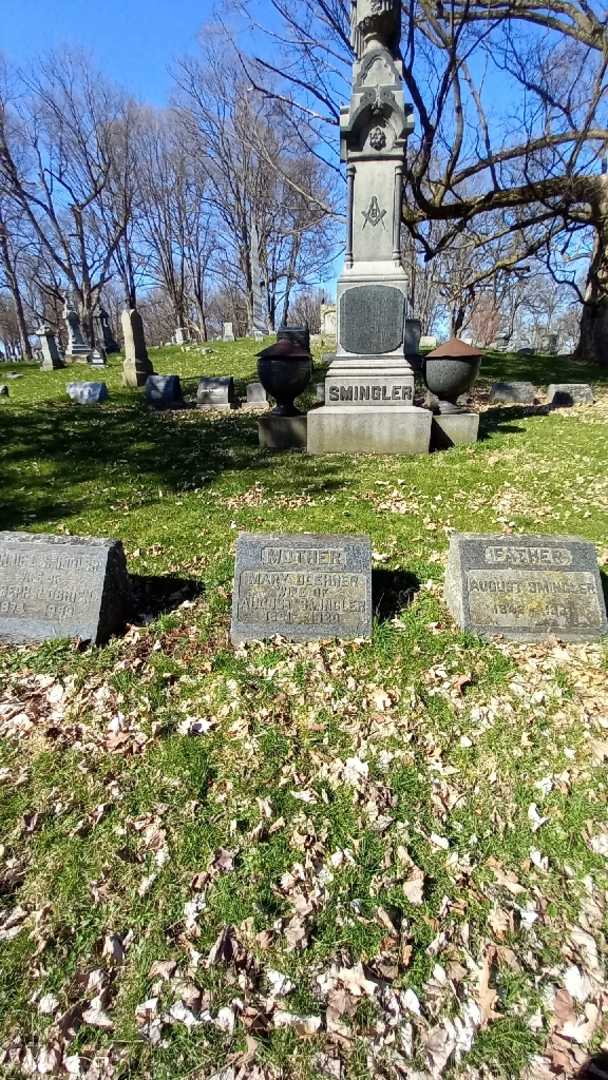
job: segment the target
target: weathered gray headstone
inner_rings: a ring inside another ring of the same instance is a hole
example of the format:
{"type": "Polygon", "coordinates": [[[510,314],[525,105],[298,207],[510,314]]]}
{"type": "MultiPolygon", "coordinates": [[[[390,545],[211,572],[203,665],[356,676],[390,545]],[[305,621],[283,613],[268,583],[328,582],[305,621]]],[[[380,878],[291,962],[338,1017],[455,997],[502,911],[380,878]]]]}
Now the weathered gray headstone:
{"type": "Polygon", "coordinates": [[[538,388],[529,382],[498,382],[491,387],[490,400],[494,402],[528,404],[532,404],[539,396],[538,388]]]}
{"type": "Polygon", "coordinates": [[[107,385],[102,382],[80,382],[68,384],[67,389],[68,396],[74,401],[82,405],[96,405],[101,404],[109,399],[109,395],[107,385]]]}
{"type": "Polygon", "coordinates": [[[0,641],[21,642],[75,637],[100,644],[122,629],[129,614],[130,600],[129,582],[122,544],[112,540],[2,532],[0,536],[0,641]]]}
{"type": "Polygon", "coordinates": [[[247,404],[251,406],[264,407],[268,406],[268,400],[266,392],[262,384],[258,382],[247,384],[247,404]]]}
{"type": "Polygon", "coordinates": [[[233,602],[231,636],[234,643],[270,638],[279,635],[293,640],[342,639],[370,638],[372,631],[372,552],[370,539],[364,536],[243,534],[238,537],[233,602]]]}
{"type": "Polygon", "coordinates": [[[231,342],[235,340],[234,331],[232,322],[225,322],[223,325],[223,340],[231,342]]]}
{"type": "Polygon", "coordinates": [[[183,397],[180,379],[177,375],[149,375],[145,385],[145,399],[152,407],[163,409],[183,404],[183,397]]]}
{"type": "Polygon", "coordinates": [[[59,369],[65,366],[55,333],[49,325],[43,324],[37,332],[41,345],[42,359],[41,370],[45,371],[59,369]]]}
{"type": "Polygon", "coordinates": [[[428,335],[424,335],[420,337],[419,346],[419,350],[426,350],[430,351],[436,349],[438,342],[436,336],[428,335]]]}
{"type": "Polygon", "coordinates": [[[583,384],[551,384],[548,388],[548,395],[549,403],[554,407],[567,407],[582,404],[593,404],[595,399],[593,391],[589,385],[583,384]]]}
{"type": "Polygon", "coordinates": [[[445,593],[450,610],[461,628],[483,636],[503,636],[517,640],[540,641],[554,636],[569,641],[593,640],[608,632],[605,603],[595,546],[577,538],[553,536],[512,536],[463,534],[455,533],[451,537],[445,593]]]}
{"type": "Polygon", "coordinates": [[[149,358],[146,346],[143,324],[141,316],[135,307],[123,311],[121,321],[124,340],[125,357],[123,368],[123,382],[125,386],[135,388],[145,386],[148,377],[154,374],[153,366],[149,358]]]}
{"type": "Polygon", "coordinates": [[[236,400],[233,377],[206,377],[199,381],[197,393],[197,402],[199,406],[208,408],[229,410],[234,407],[236,400]]]}

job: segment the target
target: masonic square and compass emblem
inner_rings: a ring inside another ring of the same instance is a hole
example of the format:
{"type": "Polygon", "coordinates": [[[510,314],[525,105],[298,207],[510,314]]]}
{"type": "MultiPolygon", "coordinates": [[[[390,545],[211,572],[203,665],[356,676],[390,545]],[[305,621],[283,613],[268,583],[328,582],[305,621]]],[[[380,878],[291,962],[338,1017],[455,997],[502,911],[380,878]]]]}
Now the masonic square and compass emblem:
{"type": "Polygon", "coordinates": [[[373,196],[370,203],[368,210],[362,212],[364,218],[363,231],[368,223],[375,228],[378,224],[382,224],[383,228],[385,228],[384,219],[388,211],[381,209],[377,196],[373,196]]]}

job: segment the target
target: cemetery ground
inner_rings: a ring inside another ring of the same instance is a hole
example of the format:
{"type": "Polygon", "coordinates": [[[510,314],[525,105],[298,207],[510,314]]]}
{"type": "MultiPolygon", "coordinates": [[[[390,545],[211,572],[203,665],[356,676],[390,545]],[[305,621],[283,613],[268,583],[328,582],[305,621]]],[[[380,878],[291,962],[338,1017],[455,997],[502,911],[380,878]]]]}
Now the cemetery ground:
{"type": "MultiPolygon", "coordinates": [[[[595,542],[604,570],[608,563],[608,375],[561,358],[488,356],[482,368],[480,397],[497,378],[594,383],[597,404],[550,413],[530,407],[484,407],[480,443],[423,458],[311,458],[295,453],[272,455],[258,448],[255,413],[148,412],[138,392],[120,388],[120,360],[103,372],[112,400],[98,409],[75,406],[64,396],[67,382],[90,376],[84,367],[48,373],[22,367],[0,406],[1,528],[122,538],[136,589],[139,623],[101,650],[66,642],[0,650],[0,1075],[186,1078],[544,1077],[577,1075],[606,1042],[606,950],[608,697],[606,645],[487,643],[457,631],[442,596],[449,531],[559,533],[595,542]],[[227,634],[237,531],[367,533],[374,544],[376,618],[372,643],[266,643],[233,650],[227,634]]],[[[151,351],[156,371],[180,374],[190,395],[200,374],[255,378],[254,343],[214,344],[211,352],[151,351]]]]}

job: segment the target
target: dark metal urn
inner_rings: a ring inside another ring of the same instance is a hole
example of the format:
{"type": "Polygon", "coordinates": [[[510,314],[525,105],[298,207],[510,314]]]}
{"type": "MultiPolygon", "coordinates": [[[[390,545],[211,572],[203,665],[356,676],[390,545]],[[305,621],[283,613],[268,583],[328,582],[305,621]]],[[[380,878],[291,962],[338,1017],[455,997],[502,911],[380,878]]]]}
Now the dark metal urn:
{"type": "Polygon", "coordinates": [[[259,379],[267,393],[277,400],[277,405],[272,411],[273,415],[289,417],[301,415],[300,411],[294,406],[294,401],[308,386],[312,373],[312,355],[300,345],[288,340],[281,340],[258,354],[258,373],[259,379]]]}
{"type": "Polygon", "coordinates": [[[469,390],[477,379],[481,365],[482,353],[477,349],[457,339],[453,339],[428,354],[423,360],[423,377],[428,390],[439,399],[437,408],[440,414],[458,413],[465,410],[458,407],[458,398],[469,390]]]}

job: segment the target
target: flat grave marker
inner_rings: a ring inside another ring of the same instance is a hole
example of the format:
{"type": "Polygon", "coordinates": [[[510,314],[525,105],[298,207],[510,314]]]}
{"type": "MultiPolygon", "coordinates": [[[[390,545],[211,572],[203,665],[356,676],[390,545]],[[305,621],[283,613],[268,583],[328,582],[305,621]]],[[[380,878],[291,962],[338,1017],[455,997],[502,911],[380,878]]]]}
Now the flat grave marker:
{"type": "Polygon", "coordinates": [[[256,534],[243,533],[238,536],[233,601],[231,636],[235,644],[253,640],[262,640],[279,635],[292,640],[313,640],[339,638],[345,640],[370,638],[372,633],[372,551],[370,538],[364,536],[256,534]]]}
{"type": "Polygon", "coordinates": [[[577,538],[554,536],[510,536],[454,533],[451,538],[445,589],[447,603],[459,626],[463,629],[486,637],[501,636],[522,641],[542,641],[552,637],[581,642],[595,640],[608,632],[608,622],[595,545],[577,538]]]}
{"type": "Polygon", "coordinates": [[[129,612],[130,590],[125,558],[121,542],[113,540],[12,532],[0,532],[0,641],[19,643],[77,637],[100,645],[122,629],[129,612]]]}

